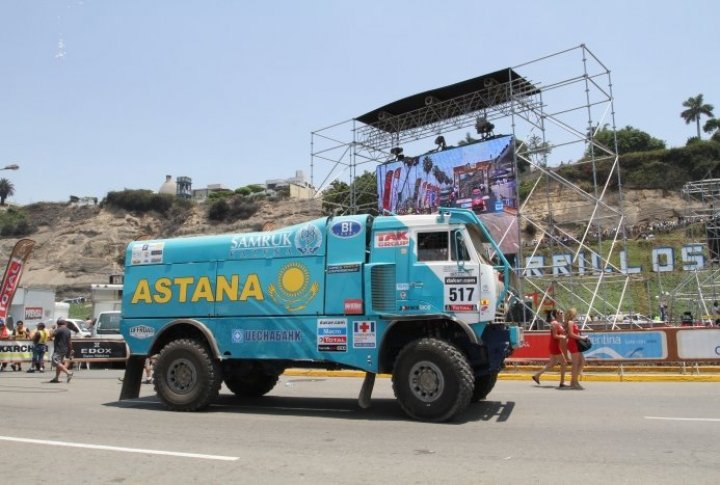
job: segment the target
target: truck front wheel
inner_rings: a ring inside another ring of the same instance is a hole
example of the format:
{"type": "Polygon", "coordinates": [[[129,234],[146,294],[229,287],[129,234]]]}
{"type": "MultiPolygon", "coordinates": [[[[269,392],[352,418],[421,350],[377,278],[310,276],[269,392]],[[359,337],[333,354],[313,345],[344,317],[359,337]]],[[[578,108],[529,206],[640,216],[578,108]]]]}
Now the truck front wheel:
{"type": "Polygon", "coordinates": [[[402,409],[413,419],[438,422],[448,420],[465,409],[470,402],[474,381],[472,369],[465,355],[449,342],[431,338],[426,338],[408,343],[400,352],[394,366],[392,378],[395,395],[402,409]]]}
{"type": "Polygon", "coordinates": [[[198,340],[182,339],[168,343],[160,352],[155,363],[155,390],[162,401],[169,409],[179,411],[194,411],[206,408],[217,398],[222,381],[220,367],[211,357],[207,349],[198,340]]]}

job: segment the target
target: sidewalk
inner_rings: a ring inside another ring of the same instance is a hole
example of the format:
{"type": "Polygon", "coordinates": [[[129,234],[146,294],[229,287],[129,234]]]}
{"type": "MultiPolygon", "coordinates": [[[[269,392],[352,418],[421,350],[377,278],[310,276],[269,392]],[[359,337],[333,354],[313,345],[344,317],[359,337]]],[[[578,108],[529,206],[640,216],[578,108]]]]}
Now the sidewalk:
{"type": "MultiPolygon", "coordinates": [[[[628,382],[720,382],[720,366],[586,366],[581,381],[628,382]]],[[[334,371],[318,369],[288,369],[284,372],[284,376],[297,377],[353,377],[362,378],[366,375],[363,371],[349,370],[334,371]]],[[[498,380],[526,380],[532,382],[532,374],[540,369],[542,365],[518,365],[512,364],[499,373],[498,380]]],[[[542,375],[542,381],[559,381],[559,372],[548,372],[542,375]]],[[[390,378],[390,374],[378,374],[379,378],[390,378]]]]}

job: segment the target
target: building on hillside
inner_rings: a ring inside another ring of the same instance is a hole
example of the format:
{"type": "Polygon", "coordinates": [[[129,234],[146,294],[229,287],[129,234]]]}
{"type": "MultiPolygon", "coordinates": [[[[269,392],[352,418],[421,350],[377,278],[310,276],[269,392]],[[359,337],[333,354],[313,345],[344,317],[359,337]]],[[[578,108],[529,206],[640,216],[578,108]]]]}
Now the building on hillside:
{"type": "Polygon", "coordinates": [[[172,175],[166,175],[165,181],[158,190],[159,195],[160,194],[175,195],[177,192],[177,183],[172,180],[172,175]]]}
{"type": "Polygon", "coordinates": [[[176,180],[176,193],[177,197],[185,199],[191,199],[193,195],[192,186],[192,178],[185,176],[178,176],[176,180]]]}
{"type": "Polygon", "coordinates": [[[88,206],[93,206],[98,204],[98,198],[89,196],[80,197],[72,195],[70,197],[70,205],[75,207],[88,206]]]}
{"type": "Polygon", "coordinates": [[[193,195],[192,184],[192,178],[185,176],[178,176],[174,182],[172,179],[172,175],[166,175],[165,181],[158,190],[159,194],[173,195],[180,198],[190,199],[193,195]]]}
{"type": "Polygon", "coordinates": [[[210,194],[215,193],[232,193],[233,191],[222,184],[209,184],[206,188],[192,190],[192,199],[198,202],[206,201],[210,194]]]}
{"type": "Polygon", "coordinates": [[[267,195],[274,195],[282,191],[286,191],[291,199],[312,199],[315,194],[315,190],[306,178],[304,172],[301,170],[297,170],[295,176],[287,179],[272,179],[266,180],[265,186],[267,195]]]}

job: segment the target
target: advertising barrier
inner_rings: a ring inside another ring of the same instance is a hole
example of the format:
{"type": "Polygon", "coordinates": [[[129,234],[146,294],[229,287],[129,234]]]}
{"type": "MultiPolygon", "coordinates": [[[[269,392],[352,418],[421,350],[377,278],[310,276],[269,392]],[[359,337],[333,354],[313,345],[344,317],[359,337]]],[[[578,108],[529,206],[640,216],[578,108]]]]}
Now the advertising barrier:
{"type": "MultiPolygon", "coordinates": [[[[641,362],[720,361],[720,328],[694,327],[668,327],[664,328],[594,332],[583,333],[592,341],[592,349],[585,353],[587,361],[628,362],[641,362]]],[[[513,361],[542,360],[549,358],[549,331],[539,331],[537,332],[525,332],[525,346],[516,349],[508,360],[513,361]]]]}
{"type": "MultiPolygon", "coordinates": [[[[73,361],[77,363],[88,362],[92,363],[113,362],[124,362],[128,356],[128,349],[124,340],[116,339],[88,338],[77,338],[72,340],[73,361]]],[[[31,362],[34,343],[28,340],[0,340],[0,362],[31,362]]],[[[48,363],[53,352],[53,343],[49,341],[45,359],[48,363]]]]}

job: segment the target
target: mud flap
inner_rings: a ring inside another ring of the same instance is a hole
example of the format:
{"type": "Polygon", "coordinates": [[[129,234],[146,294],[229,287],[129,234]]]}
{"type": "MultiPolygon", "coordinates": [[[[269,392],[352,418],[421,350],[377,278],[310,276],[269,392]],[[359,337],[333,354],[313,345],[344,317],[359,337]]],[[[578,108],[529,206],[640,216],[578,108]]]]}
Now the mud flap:
{"type": "Polygon", "coordinates": [[[504,367],[505,356],[509,355],[510,343],[510,332],[507,326],[498,324],[493,324],[487,326],[481,337],[488,351],[489,373],[496,373],[504,367]]]}
{"type": "Polygon", "coordinates": [[[360,408],[364,409],[368,409],[370,405],[371,396],[375,381],[376,375],[375,373],[371,373],[367,372],[365,376],[358,399],[358,404],[360,408]]]}
{"type": "Polygon", "coordinates": [[[126,360],[126,368],[123,380],[121,392],[119,400],[138,398],[140,391],[141,383],[144,367],[145,356],[131,356],[126,360]]]}

